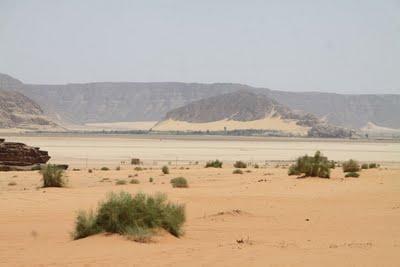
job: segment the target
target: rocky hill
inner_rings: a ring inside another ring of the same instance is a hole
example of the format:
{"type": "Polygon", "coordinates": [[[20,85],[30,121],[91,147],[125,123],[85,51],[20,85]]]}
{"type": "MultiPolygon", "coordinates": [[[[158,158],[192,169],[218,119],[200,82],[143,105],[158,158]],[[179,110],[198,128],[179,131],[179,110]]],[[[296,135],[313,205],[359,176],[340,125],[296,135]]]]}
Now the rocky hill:
{"type": "Polygon", "coordinates": [[[33,128],[37,129],[41,127],[50,127],[56,125],[53,123],[44,116],[43,112],[39,105],[27,97],[18,92],[12,91],[6,91],[0,89],[0,128],[33,128]]]}
{"type": "Polygon", "coordinates": [[[195,101],[182,107],[173,110],[167,113],[165,118],[154,126],[152,130],[159,131],[200,131],[204,132],[211,131],[261,130],[265,130],[276,134],[324,137],[350,137],[350,131],[339,127],[335,127],[325,123],[312,114],[298,111],[293,111],[289,108],[268,97],[264,94],[258,94],[247,91],[238,91],[195,101]]]}
{"type": "Polygon", "coordinates": [[[344,127],[359,128],[371,123],[381,127],[394,128],[400,128],[400,95],[344,95],[329,93],[317,93],[307,92],[297,93],[250,87],[245,85],[225,83],[211,84],[162,82],[158,83],[111,82],[56,85],[37,85],[25,84],[7,75],[0,75],[0,84],[7,84],[8,88],[21,92],[41,105],[46,114],[55,119],[78,123],[99,122],[136,121],[158,121],[170,110],[181,107],[194,101],[222,94],[243,90],[263,94],[294,110],[302,110],[325,119],[328,123],[344,127]]]}

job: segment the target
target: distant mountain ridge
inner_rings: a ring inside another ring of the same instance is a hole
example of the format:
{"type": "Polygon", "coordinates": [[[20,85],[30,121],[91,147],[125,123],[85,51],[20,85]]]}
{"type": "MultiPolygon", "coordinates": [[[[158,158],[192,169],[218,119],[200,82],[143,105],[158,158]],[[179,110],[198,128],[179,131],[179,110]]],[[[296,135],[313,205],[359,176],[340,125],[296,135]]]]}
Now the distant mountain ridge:
{"type": "Polygon", "coordinates": [[[40,104],[46,114],[55,119],[64,120],[77,123],[131,121],[152,121],[162,119],[168,111],[184,106],[192,102],[217,95],[235,92],[241,90],[263,94],[294,110],[302,110],[324,119],[331,124],[351,128],[360,128],[370,123],[383,127],[394,128],[400,128],[400,95],[343,95],[331,93],[302,92],[300,93],[280,91],[263,88],[256,88],[240,84],[222,83],[210,84],[165,82],[153,83],[117,82],[91,83],[56,85],[39,85],[25,84],[7,75],[0,75],[0,84],[7,90],[17,90],[40,104]]]}

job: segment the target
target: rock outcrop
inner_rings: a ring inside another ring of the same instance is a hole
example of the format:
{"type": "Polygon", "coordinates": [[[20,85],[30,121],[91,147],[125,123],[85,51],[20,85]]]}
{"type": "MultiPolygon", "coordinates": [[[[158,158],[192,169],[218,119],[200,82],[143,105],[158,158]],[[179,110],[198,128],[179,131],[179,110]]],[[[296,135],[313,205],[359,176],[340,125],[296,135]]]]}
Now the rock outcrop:
{"type": "Polygon", "coordinates": [[[46,163],[50,158],[47,151],[40,150],[38,147],[31,147],[26,145],[22,143],[12,142],[7,142],[6,143],[4,139],[0,139],[0,165],[5,166],[29,166],[37,164],[42,164],[46,163]]]}

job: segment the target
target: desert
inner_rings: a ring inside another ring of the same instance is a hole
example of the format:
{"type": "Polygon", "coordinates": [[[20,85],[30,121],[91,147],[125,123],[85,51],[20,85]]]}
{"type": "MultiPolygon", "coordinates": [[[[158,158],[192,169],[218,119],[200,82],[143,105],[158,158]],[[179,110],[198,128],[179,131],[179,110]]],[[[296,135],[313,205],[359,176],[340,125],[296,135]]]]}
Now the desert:
{"type": "MultiPolygon", "coordinates": [[[[0,232],[0,265],[5,266],[161,266],[200,266],[209,265],[238,266],[339,266],[396,266],[400,259],[398,252],[400,248],[400,182],[399,143],[337,142],[320,141],[316,146],[330,157],[348,159],[351,153],[347,150],[359,151],[354,157],[361,162],[367,161],[368,155],[376,159],[381,159],[379,168],[362,170],[359,178],[345,178],[342,169],[338,167],[332,170],[330,179],[314,178],[297,179],[288,175],[288,166],[295,157],[303,155],[303,151],[296,151],[294,147],[301,147],[299,142],[294,142],[291,149],[284,145],[291,142],[227,140],[218,141],[166,139],[161,141],[156,139],[109,137],[34,137],[8,136],[7,140],[20,141],[45,147],[53,157],[50,162],[66,162],[71,164],[65,174],[69,184],[64,188],[41,188],[41,174],[37,171],[1,172],[0,221],[2,228],[0,232]],[[141,192],[152,194],[159,192],[166,193],[170,201],[185,204],[187,218],[183,228],[184,234],[178,238],[164,232],[158,233],[150,243],[132,242],[121,235],[103,233],[76,240],[71,238],[77,213],[81,209],[95,209],[98,203],[110,192],[123,191],[134,194],[141,192]],[[230,152],[225,154],[216,153],[213,149],[200,151],[197,160],[190,151],[200,145],[204,146],[204,142],[217,142],[212,147],[230,152]],[[254,164],[243,169],[243,174],[232,174],[234,160],[242,160],[254,164]],[[185,177],[189,184],[189,188],[173,188],[168,181],[175,177],[185,177]],[[125,162],[133,155],[146,157],[140,168],[125,162]],[[224,163],[222,168],[204,168],[205,161],[218,158],[224,163]],[[258,151],[261,142],[285,151],[278,155],[269,149],[258,151]],[[87,154],[88,163],[75,152],[78,147],[95,151],[87,154]],[[127,143],[130,153],[124,154],[119,149],[122,143],[127,143]],[[161,167],[168,165],[169,174],[162,174],[161,167]],[[168,150],[169,145],[177,147],[176,154],[168,150]],[[130,177],[137,179],[139,184],[129,184],[130,177]],[[244,144],[250,144],[250,150],[243,152],[244,144]],[[117,184],[118,180],[126,180],[127,184],[117,184]],[[387,148],[374,151],[374,146],[387,148]],[[101,170],[105,165],[110,170],[101,170]],[[101,145],[106,143],[107,147],[102,149],[101,145]],[[255,143],[252,151],[251,142],[255,143]],[[99,158],[91,159],[96,154],[99,158]]],[[[305,147],[313,151],[315,143],[307,141],[305,147]]]]}

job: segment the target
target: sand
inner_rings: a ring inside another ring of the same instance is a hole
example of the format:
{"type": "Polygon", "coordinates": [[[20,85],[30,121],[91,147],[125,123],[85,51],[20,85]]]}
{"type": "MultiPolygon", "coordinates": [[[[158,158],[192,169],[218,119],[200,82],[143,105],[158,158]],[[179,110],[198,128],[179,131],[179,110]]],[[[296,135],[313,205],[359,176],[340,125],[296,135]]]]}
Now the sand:
{"type": "Polygon", "coordinates": [[[76,135],[21,136],[15,135],[9,136],[3,136],[8,141],[23,142],[32,146],[38,146],[47,151],[52,156],[51,163],[66,163],[76,167],[98,167],[104,165],[117,165],[123,162],[130,162],[131,157],[137,157],[141,159],[147,164],[164,164],[169,162],[187,163],[195,161],[205,161],[217,158],[221,160],[231,162],[236,160],[251,161],[262,164],[267,160],[274,160],[283,161],[292,160],[307,153],[312,155],[316,150],[320,150],[332,160],[346,160],[352,158],[362,161],[395,162],[400,162],[400,142],[380,142],[376,141],[366,142],[360,142],[345,140],[298,139],[237,137],[189,136],[176,137],[172,136],[152,136],[118,135],[114,136],[108,135],[103,136],[89,135],[82,136],[76,135]]]}
{"type": "Polygon", "coordinates": [[[267,117],[259,120],[247,121],[240,121],[230,120],[226,119],[218,121],[203,123],[194,123],[183,121],[178,121],[170,119],[161,122],[156,125],[152,129],[156,131],[224,131],[226,126],[226,130],[246,130],[250,129],[263,130],[271,130],[280,131],[296,135],[302,136],[306,136],[309,129],[308,127],[297,125],[297,121],[293,120],[284,120],[280,118],[276,117],[267,117]]]}
{"type": "Polygon", "coordinates": [[[36,172],[0,172],[0,266],[211,266],[398,266],[400,261],[400,166],[383,167],[379,169],[362,170],[360,178],[344,178],[342,171],[336,167],[330,180],[317,178],[297,179],[286,175],[287,168],[263,167],[259,169],[248,168],[252,172],[241,175],[232,175],[232,165],[226,163],[223,169],[206,169],[201,166],[185,165],[183,170],[170,165],[171,175],[162,175],[159,167],[152,170],[134,171],[132,166],[122,166],[122,170],[100,171],[67,171],[69,188],[40,188],[40,175],[36,172]],[[185,235],[178,239],[168,235],[159,236],[155,243],[136,243],[117,235],[98,235],[75,241],[71,240],[69,234],[73,229],[76,212],[80,209],[95,208],[99,200],[103,199],[107,192],[122,190],[132,192],[166,192],[171,200],[186,204],[187,221],[184,227],[185,235]],[[186,189],[175,189],[170,186],[169,179],[178,176],[185,176],[191,186],[186,189]],[[126,179],[135,173],[141,183],[137,185],[115,185],[115,179],[126,179]],[[112,182],[100,182],[102,178],[110,178],[112,182]],[[17,182],[15,186],[8,186],[9,181],[17,182]],[[148,177],[154,177],[154,183],[149,183],[148,177]]]}

